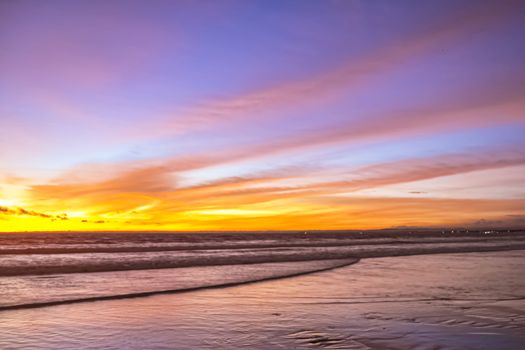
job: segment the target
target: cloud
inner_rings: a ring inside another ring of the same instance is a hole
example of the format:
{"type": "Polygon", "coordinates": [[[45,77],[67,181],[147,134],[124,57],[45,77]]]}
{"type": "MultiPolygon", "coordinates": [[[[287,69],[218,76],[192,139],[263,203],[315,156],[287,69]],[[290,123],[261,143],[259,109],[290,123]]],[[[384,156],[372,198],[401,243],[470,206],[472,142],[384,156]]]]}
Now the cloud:
{"type": "Polygon", "coordinates": [[[211,166],[256,159],[264,157],[311,150],[341,144],[349,145],[391,140],[405,137],[465,128],[485,127],[496,124],[515,123],[525,123],[525,103],[522,97],[525,93],[525,76],[517,74],[512,82],[505,86],[488,85],[476,90],[453,96],[448,100],[443,100],[416,108],[408,108],[404,110],[394,110],[390,112],[367,116],[358,120],[353,119],[314,130],[308,130],[275,139],[269,139],[260,143],[210,150],[203,153],[187,154],[183,156],[169,157],[152,161],[156,167],[157,162],[170,171],[185,171],[205,168],[211,166]]]}
{"type": "Polygon", "coordinates": [[[98,182],[91,182],[38,185],[32,186],[31,190],[33,195],[37,198],[44,200],[49,198],[62,199],[72,198],[81,196],[104,195],[139,192],[140,193],[152,193],[168,191],[174,187],[174,180],[170,173],[170,168],[165,166],[154,166],[150,167],[129,169],[109,179],[98,182]]]}
{"type": "MultiPolygon", "coordinates": [[[[345,210],[350,210],[360,217],[375,215],[374,201],[363,196],[359,191],[477,171],[525,164],[525,153],[514,149],[521,149],[517,146],[510,149],[478,149],[468,153],[448,154],[423,158],[415,158],[383,163],[352,169],[328,169],[307,167],[256,172],[248,176],[223,178],[191,186],[185,186],[165,180],[177,175],[169,166],[130,170],[100,182],[71,183],[33,186],[28,193],[32,201],[43,206],[55,207],[65,206],[71,210],[86,212],[85,223],[94,223],[101,221],[117,223],[123,221],[145,226],[153,223],[171,225],[177,222],[199,224],[213,213],[222,214],[222,219],[214,215],[210,222],[224,219],[228,222],[234,222],[232,216],[264,217],[263,222],[270,222],[269,217],[303,218],[310,216],[299,212],[328,212],[338,217],[337,222],[343,220],[345,210]],[[322,181],[326,178],[332,179],[334,175],[345,180],[322,181]]],[[[377,207],[381,214],[397,223],[389,213],[394,213],[405,200],[397,199],[401,204],[389,206],[381,205],[377,207]]],[[[406,203],[425,203],[429,208],[442,201],[432,202],[433,199],[423,198],[423,202],[412,201],[406,203]]],[[[472,215],[476,205],[467,211],[472,215]]],[[[491,212],[488,207],[479,212],[491,212]]],[[[395,203],[389,199],[386,203],[395,203]]],[[[248,222],[248,217],[241,220],[248,222]]],[[[430,215],[426,210],[424,215],[430,215]]]]}
{"type": "Polygon", "coordinates": [[[23,209],[25,208],[15,207],[12,208],[8,207],[0,206],[0,214],[8,215],[27,216],[32,216],[44,218],[54,220],[68,220],[68,218],[66,214],[55,215],[51,215],[31,210],[23,209]]]}
{"type": "MultiPolygon", "coordinates": [[[[525,164],[525,152],[515,150],[520,148],[517,144],[515,148],[494,150],[480,149],[470,153],[464,153],[441,155],[430,157],[409,159],[372,165],[355,170],[352,174],[354,179],[346,181],[336,181],[318,185],[318,189],[333,188],[340,192],[347,191],[358,191],[364,189],[431,179],[440,177],[467,173],[476,171],[508,167],[525,164]]],[[[525,145],[521,145],[522,149],[525,145]]]]}
{"type": "MultiPolygon", "coordinates": [[[[64,199],[85,196],[118,194],[125,193],[137,193],[147,195],[174,193],[183,196],[187,193],[203,193],[217,195],[219,191],[228,191],[259,184],[267,184],[293,178],[308,178],[308,173],[318,177],[320,169],[309,167],[288,168],[265,171],[244,177],[230,177],[188,187],[178,187],[174,180],[178,172],[213,164],[214,162],[201,162],[197,160],[189,164],[175,160],[170,160],[164,165],[125,170],[112,178],[99,182],[87,182],[44,185],[36,185],[31,188],[31,193],[36,200],[43,200],[47,198],[64,199]]],[[[357,190],[388,185],[398,183],[403,183],[482,170],[525,164],[525,152],[515,151],[524,145],[516,145],[516,147],[489,150],[491,149],[482,148],[466,153],[447,154],[429,157],[407,159],[391,162],[380,163],[351,170],[344,169],[340,172],[349,174],[353,179],[323,183],[314,183],[303,188],[312,190],[333,188],[348,190],[357,190]]],[[[285,190],[277,186],[276,191],[285,190]]],[[[290,189],[300,190],[300,186],[290,189]]]]}
{"type": "Polygon", "coordinates": [[[346,95],[363,87],[384,73],[392,70],[423,55],[432,53],[465,41],[481,30],[493,25],[504,23],[511,17],[516,15],[516,9],[523,5],[518,1],[511,0],[494,3],[477,4],[463,11],[441,18],[433,23],[427,23],[424,29],[411,36],[401,38],[332,69],[315,74],[303,79],[289,81],[281,84],[249,91],[238,95],[205,101],[194,107],[182,112],[171,113],[156,127],[150,124],[135,130],[135,136],[146,136],[151,137],[170,136],[198,129],[215,127],[219,124],[230,123],[236,121],[256,120],[260,118],[268,119],[270,115],[261,113],[278,109],[301,106],[322,101],[329,97],[342,92],[346,95]]]}
{"type": "MultiPolygon", "coordinates": [[[[298,169],[294,176],[276,173],[255,173],[248,177],[234,177],[212,181],[198,185],[174,188],[145,195],[138,188],[132,193],[107,192],[107,180],[99,193],[92,183],[92,191],[71,196],[65,195],[59,185],[55,185],[52,192],[46,193],[48,202],[36,201],[40,204],[56,208],[61,206],[86,211],[86,216],[78,219],[78,224],[87,227],[104,223],[108,228],[117,229],[122,226],[139,229],[276,229],[346,228],[350,227],[375,228],[405,225],[417,226],[448,225],[458,225],[473,222],[480,217],[493,218],[505,215],[525,215],[523,199],[475,199],[397,198],[372,198],[361,195],[359,190],[455,174],[459,174],[482,169],[501,167],[524,161],[523,154],[502,151],[496,152],[448,155],[391,162],[350,170],[347,174],[353,178],[347,181],[322,182],[323,170],[302,172],[298,169]],[[302,179],[308,182],[300,184],[302,179]]],[[[68,195],[70,189],[68,184],[65,188],[68,195]]],[[[26,211],[16,211],[24,216],[26,211]]],[[[13,209],[1,208],[3,212],[13,209]]]]}

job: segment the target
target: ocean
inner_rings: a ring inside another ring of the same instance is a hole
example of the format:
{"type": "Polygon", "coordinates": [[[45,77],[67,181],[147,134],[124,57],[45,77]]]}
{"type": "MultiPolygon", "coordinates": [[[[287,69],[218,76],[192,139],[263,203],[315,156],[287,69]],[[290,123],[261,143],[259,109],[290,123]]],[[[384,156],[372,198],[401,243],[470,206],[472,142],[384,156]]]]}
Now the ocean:
{"type": "Polygon", "coordinates": [[[250,348],[273,349],[304,348],[361,349],[519,349],[525,344],[525,279],[521,276],[525,265],[525,236],[519,233],[481,232],[465,234],[383,232],[378,234],[353,232],[323,233],[281,233],[162,234],[158,233],[122,234],[108,233],[0,234],[0,349],[235,349],[250,348]]]}

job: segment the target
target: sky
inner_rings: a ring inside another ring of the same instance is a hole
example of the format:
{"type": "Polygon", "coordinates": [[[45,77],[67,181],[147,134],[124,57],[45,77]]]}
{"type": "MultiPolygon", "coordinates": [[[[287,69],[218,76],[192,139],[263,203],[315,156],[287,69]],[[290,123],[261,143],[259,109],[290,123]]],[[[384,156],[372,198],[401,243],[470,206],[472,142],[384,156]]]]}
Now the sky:
{"type": "Polygon", "coordinates": [[[0,1],[0,231],[135,230],[267,230],[372,229],[398,227],[524,227],[525,223],[525,1],[498,0],[382,1],[261,0],[177,1],[90,0],[64,1],[0,1]]]}

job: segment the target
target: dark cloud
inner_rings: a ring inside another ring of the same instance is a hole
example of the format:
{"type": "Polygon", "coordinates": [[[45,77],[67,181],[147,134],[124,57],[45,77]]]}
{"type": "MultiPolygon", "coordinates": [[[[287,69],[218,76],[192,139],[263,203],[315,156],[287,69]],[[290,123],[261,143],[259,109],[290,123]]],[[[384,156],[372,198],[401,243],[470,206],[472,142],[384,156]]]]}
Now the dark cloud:
{"type": "Polygon", "coordinates": [[[103,224],[107,222],[103,220],[96,220],[98,221],[84,219],[80,221],[83,223],[88,223],[103,224]]]}
{"type": "Polygon", "coordinates": [[[23,209],[25,208],[15,207],[11,208],[0,206],[0,214],[8,215],[27,216],[32,216],[44,218],[53,220],[68,220],[67,214],[55,215],[51,215],[31,210],[23,209]]]}

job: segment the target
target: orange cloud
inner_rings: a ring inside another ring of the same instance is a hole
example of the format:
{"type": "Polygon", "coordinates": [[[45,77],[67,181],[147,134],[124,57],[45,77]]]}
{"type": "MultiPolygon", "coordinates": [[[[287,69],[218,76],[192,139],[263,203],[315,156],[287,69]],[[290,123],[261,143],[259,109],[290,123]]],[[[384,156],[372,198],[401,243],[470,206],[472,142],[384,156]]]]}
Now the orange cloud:
{"type": "MultiPolygon", "coordinates": [[[[333,171],[321,169],[298,169],[288,173],[279,169],[263,172],[246,177],[235,177],[217,180],[202,184],[182,187],[171,179],[178,174],[172,168],[159,166],[141,169],[133,169],[106,180],[97,182],[70,183],[32,186],[27,194],[32,206],[44,212],[54,212],[77,213],[74,217],[70,214],[68,222],[53,227],[62,230],[66,227],[81,229],[245,229],[379,228],[400,225],[419,225],[462,224],[475,221],[482,217],[494,220],[505,215],[523,215],[523,200],[403,198],[371,198],[358,194],[361,190],[467,173],[475,171],[525,164],[525,153],[506,149],[489,151],[480,149],[472,153],[443,155],[426,158],[408,159],[348,170],[345,181],[323,181],[324,175],[333,176],[333,171]]],[[[60,219],[58,215],[36,215],[40,212],[17,209],[16,213],[11,210],[11,214],[60,219]]]]}

